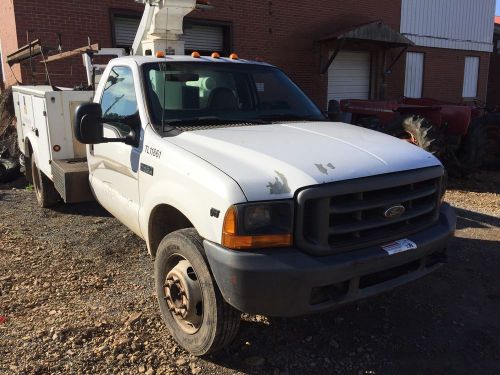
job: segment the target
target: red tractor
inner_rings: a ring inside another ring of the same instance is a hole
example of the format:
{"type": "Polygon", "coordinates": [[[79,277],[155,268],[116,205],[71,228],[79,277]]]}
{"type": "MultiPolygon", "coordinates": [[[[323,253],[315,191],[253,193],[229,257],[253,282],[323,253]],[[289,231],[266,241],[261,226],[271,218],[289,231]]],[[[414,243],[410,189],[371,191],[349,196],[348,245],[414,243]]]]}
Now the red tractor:
{"type": "Polygon", "coordinates": [[[470,173],[481,167],[492,168],[500,168],[500,108],[490,109],[478,102],[474,105],[456,104],[430,99],[418,99],[403,98],[395,101],[343,100],[339,103],[332,100],[329,106],[329,115],[338,119],[339,113],[352,114],[351,124],[361,126],[389,134],[413,143],[433,153],[440,158],[449,169],[462,174],[470,173]]]}

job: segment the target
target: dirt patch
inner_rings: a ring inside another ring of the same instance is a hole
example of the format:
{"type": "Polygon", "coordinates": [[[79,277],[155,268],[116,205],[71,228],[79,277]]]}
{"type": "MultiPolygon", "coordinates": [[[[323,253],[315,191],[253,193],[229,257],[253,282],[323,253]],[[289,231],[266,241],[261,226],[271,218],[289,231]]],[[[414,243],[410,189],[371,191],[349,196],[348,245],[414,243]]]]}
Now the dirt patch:
{"type": "Polygon", "coordinates": [[[451,247],[449,264],[430,276],[389,293],[344,308],[332,313],[295,319],[270,319],[259,316],[244,316],[240,332],[233,344],[220,354],[203,359],[195,358],[184,351],[173,341],[160,318],[154,294],[152,264],[143,242],[96,204],[61,206],[54,211],[37,208],[33,192],[26,190],[24,180],[0,188],[0,314],[5,320],[0,319],[0,374],[92,373],[155,374],[230,374],[234,373],[293,374],[351,373],[357,374],[442,373],[500,373],[500,229],[498,183],[500,174],[484,173],[469,181],[453,181],[446,199],[458,207],[458,231],[451,247]]]}

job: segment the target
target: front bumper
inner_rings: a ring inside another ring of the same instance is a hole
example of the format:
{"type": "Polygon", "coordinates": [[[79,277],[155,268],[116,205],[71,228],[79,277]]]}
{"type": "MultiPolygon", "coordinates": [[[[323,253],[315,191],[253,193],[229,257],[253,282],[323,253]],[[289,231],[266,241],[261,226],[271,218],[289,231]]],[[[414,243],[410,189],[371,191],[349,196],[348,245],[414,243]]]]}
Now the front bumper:
{"type": "Polygon", "coordinates": [[[281,317],[296,316],[331,310],[340,305],[377,294],[417,279],[437,269],[445,262],[448,243],[455,231],[456,219],[453,209],[447,204],[443,204],[438,222],[431,227],[406,237],[417,244],[417,249],[392,255],[388,255],[380,246],[376,246],[330,256],[321,257],[308,255],[295,248],[265,249],[250,252],[229,250],[209,241],[204,242],[206,254],[217,284],[227,302],[242,312],[281,317]]]}

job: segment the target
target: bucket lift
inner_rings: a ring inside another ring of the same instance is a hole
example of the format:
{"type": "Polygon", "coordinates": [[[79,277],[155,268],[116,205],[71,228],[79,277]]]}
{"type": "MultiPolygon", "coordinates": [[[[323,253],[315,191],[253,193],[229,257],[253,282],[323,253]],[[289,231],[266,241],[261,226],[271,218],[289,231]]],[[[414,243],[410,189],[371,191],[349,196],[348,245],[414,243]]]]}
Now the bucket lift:
{"type": "Polygon", "coordinates": [[[157,52],[163,52],[167,54],[185,55],[184,42],[181,37],[183,33],[183,21],[185,16],[195,9],[205,9],[210,8],[208,1],[194,0],[134,0],[138,3],[145,4],[145,9],[133,46],[133,55],[151,55],[155,56],[157,52]]]}

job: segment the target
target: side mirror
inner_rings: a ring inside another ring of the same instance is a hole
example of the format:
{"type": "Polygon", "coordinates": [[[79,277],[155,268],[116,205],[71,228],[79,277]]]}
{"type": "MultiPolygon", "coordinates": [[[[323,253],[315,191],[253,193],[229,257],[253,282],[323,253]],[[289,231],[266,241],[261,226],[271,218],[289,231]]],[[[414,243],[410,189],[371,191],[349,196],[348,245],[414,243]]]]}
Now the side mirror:
{"type": "Polygon", "coordinates": [[[336,100],[330,100],[328,104],[328,109],[327,113],[328,117],[331,121],[341,121],[341,113],[340,102],[336,100]]]}
{"type": "Polygon", "coordinates": [[[106,142],[104,138],[104,134],[102,118],[102,112],[101,105],[97,103],[83,103],[75,110],[74,129],[74,134],[76,139],[83,144],[98,144],[106,142]]]}

